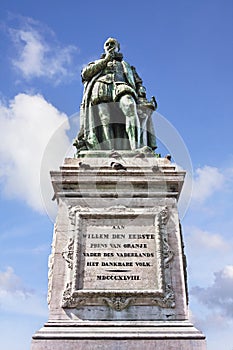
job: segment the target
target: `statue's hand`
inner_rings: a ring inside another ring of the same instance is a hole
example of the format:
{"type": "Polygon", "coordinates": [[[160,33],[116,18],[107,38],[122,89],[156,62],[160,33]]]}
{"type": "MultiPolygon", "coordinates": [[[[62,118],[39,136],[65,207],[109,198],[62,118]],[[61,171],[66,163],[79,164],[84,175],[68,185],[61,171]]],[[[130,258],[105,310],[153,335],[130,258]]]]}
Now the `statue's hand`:
{"type": "Polygon", "coordinates": [[[108,61],[113,59],[115,52],[115,48],[109,48],[109,49],[106,54],[106,58],[108,61]]]}

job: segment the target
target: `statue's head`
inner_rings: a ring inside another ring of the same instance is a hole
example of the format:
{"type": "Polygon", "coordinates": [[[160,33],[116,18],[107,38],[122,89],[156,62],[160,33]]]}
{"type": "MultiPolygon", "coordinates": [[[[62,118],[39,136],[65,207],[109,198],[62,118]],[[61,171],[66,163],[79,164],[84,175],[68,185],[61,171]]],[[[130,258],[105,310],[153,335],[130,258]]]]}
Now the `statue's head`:
{"type": "Polygon", "coordinates": [[[119,52],[120,48],[120,45],[118,41],[114,38],[109,38],[105,41],[104,45],[104,49],[106,54],[109,50],[113,51],[112,50],[116,52],[119,52]]]}

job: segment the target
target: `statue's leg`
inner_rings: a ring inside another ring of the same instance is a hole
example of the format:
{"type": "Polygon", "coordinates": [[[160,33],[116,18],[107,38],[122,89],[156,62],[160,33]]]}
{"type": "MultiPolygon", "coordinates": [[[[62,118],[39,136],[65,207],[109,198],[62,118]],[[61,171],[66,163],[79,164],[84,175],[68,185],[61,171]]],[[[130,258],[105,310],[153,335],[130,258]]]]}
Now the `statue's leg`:
{"type": "Polygon", "coordinates": [[[104,140],[104,149],[112,149],[113,135],[113,133],[110,124],[110,112],[109,107],[107,103],[102,103],[98,105],[98,112],[101,123],[103,135],[102,136],[103,142],[104,140]]]}
{"type": "Polygon", "coordinates": [[[139,119],[137,113],[136,103],[134,99],[131,95],[125,95],[120,98],[119,102],[119,106],[125,116],[126,124],[126,132],[128,136],[131,148],[133,150],[137,148],[140,141],[140,126],[139,119]]]}
{"type": "Polygon", "coordinates": [[[148,145],[147,134],[147,124],[148,116],[144,117],[146,118],[141,118],[140,122],[141,128],[140,141],[140,145],[141,147],[146,146],[148,145]]]}

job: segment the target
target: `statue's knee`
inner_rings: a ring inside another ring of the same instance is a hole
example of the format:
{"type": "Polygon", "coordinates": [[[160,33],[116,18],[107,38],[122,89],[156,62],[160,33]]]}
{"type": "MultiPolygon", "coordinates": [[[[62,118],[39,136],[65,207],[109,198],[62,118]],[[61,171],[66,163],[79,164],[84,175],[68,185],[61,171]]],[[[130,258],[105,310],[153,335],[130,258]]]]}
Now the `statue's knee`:
{"type": "Polygon", "coordinates": [[[99,108],[99,116],[100,120],[103,125],[106,125],[110,123],[110,115],[108,110],[104,107],[105,108],[99,108]]]}
{"type": "Polygon", "coordinates": [[[110,122],[110,116],[105,115],[101,115],[100,118],[102,124],[104,125],[108,125],[110,122]]]}
{"type": "Polygon", "coordinates": [[[130,95],[123,95],[120,100],[120,103],[123,105],[129,105],[134,104],[134,100],[132,96],[130,95]]]}
{"type": "Polygon", "coordinates": [[[120,101],[120,108],[124,111],[130,112],[131,111],[135,111],[136,109],[136,104],[134,98],[130,95],[126,95],[122,96],[122,97],[120,101]]]}

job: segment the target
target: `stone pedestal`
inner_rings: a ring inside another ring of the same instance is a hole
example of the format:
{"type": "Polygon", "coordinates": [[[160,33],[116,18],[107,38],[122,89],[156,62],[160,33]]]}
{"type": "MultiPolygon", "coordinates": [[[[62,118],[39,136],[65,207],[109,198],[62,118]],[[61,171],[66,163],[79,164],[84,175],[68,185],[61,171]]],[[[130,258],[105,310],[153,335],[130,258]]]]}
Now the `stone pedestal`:
{"type": "Polygon", "coordinates": [[[52,349],[73,350],[121,349],[128,350],[146,349],[161,350],[206,350],[205,337],[188,322],[186,267],[177,207],[177,203],[186,172],[176,170],[176,166],[166,159],[159,159],[149,154],[140,154],[124,151],[114,154],[109,151],[81,152],[80,159],[66,159],[60,170],[51,173],[54,190],[58,203],[58,212],[49,264],[49,277],[48,298],[50,310],[48,322],[33,337],[32,350],[52,349]],[[124,169],[117,169],[113,163],[120,163],[124,169]]]}

